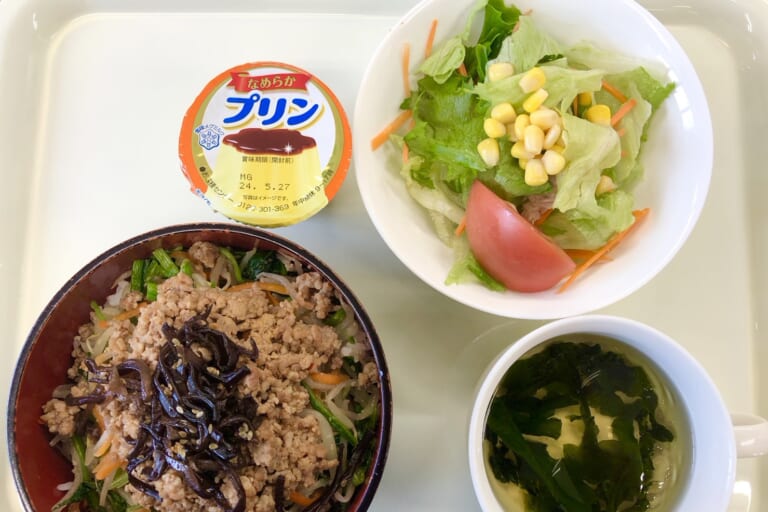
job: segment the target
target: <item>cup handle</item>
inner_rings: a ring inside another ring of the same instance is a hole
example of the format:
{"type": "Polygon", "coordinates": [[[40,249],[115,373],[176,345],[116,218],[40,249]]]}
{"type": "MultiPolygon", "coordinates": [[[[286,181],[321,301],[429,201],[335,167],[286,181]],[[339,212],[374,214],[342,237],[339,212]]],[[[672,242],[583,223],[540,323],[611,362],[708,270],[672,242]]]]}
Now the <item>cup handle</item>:
{"type": "Polygon", "coordinates": [[[768,454],[768,420],[758,416],[738,413],[731,415],[731,420],[733,424],[738,458],[748,458],[768,454]]]}

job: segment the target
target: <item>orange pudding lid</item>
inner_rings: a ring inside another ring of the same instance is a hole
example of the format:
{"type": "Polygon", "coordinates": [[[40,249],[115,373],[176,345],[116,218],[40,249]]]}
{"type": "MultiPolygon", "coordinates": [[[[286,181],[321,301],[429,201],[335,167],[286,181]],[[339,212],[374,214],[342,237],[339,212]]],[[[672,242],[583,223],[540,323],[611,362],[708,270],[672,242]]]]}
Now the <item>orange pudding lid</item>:
{"type": "Polygon", "coordinates": [[[309,218],[330,202],[342,184],[349,166],[351,154],[351,135],[348,120],[340,102],[326,85],[308,72],[294,66],[277,62],[257,62],[236,66],[218,75],[205,86],[185,115],[180,132],[179,149],[182,171],[190,183],[193,192],[201,197],[215,210],[236,221],[263,227],[286,226],[309,218]]]}

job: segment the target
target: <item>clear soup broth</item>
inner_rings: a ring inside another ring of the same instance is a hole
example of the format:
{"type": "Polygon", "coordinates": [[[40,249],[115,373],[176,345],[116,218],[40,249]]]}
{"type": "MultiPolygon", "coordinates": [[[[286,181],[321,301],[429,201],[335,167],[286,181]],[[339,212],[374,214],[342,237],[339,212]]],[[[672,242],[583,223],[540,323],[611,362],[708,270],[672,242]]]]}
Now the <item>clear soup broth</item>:
{"type": "Polygon", "coordinates": [[[496,497],[506,511],[624,512],[673,510],[680,496],[690,464],[691,442],[687,417],[677,392],[649,360],[637,351],[611,338],[588,334],[574,334],[549,340],[515,362],[505,375],[491,402],[486,423],[484,447],[486,468],[496,497]]]}

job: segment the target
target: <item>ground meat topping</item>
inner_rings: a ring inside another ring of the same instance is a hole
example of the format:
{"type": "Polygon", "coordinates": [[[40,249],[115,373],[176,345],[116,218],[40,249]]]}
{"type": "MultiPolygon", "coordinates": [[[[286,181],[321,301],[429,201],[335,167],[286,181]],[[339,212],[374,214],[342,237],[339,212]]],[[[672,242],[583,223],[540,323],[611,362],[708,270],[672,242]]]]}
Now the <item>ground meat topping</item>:
{"type": "MultiPolygon", "coordinates": [[[[257,421],[255,402],[250,398],[237,399],[234,394],[237,383],[249,373],[248,366],[239,365],[240,356],[246,356],[253,360],[258,356],[255,343],[249,351],[234,343],[223,333],[208,326],[209,306],[202,314],[191,318],[178,329],[165,323],[163,330],[166,342],[161,348],[154,372],[140,359],[129,359],[113,367],[100,367],[88,359],[91,380],[109,387],[97,389],[93,395],[77,398],[81,400],[102,400],[111,394],[124,395],[132,394],[135,403],[141,404],[143,421],[128,459],[127,472],[133,487],[159,500],[162,495],[150,484],[164,477],[168,469],[176,470],[187,485],[202,498],[212,499],[226,511],[241,512],[245,506],[245,492],[235,470],[250,462],[250,453],[246,446],[253,436],[254,425],[257,421]],[[222,492],[221,481],[229,481],[235,492],[235,498],[231,503],[222,492]],[[113,384],[115,378],[123,379],[118,385],[113,384]]],[[[176,483],[174,478],[166,477],[165,482],[176,483]]]]}
{"type": "MultiPolygon", "coordinates": [[[[157,294],[150,301],[129,290],[121,296],[120,309],[137,309],[135,318],[105,319],[95,317],[78,331],[73,348],[74,363],[68,375],[75,382],[67,399],[54,398],[44,407],[42,419],[52,433],[64,437],[83,434],[86,421],[88,442],[114,437],[103,460],[115,456],[129,472],[130,482],[122,490],[131,503],[162,512],[209,512],[215,510],[271,512],[288,507],[292,493],[310,495],[312,489],[325,489],[325,496],[307,510],[330,510],[334,492],[344,486],[362,458],[352,454],[370,447],[361,429],[357,447],[328,437],[328,422],[311,402],[304,384],[318,372],[348,372],[350,384],[337,400],[352,412],[368,410],[347,401],[369,402],[367,392],[354,391],[360,386],[376,386],[376,371],[365,351],[357,350],[353,337],[360,331],[348,320],[340,329],[331,317],[344,306],[332,285],[317,272],[307,272],[294,260],[285,260],[287,270],[299,270],[285,284],[286,293],[267,291],[256,284],[229,289],[207,286],[183,271],[157,282],[157,294]],[[217,341],[207,342],[187,330],[188,324],[212,334],[217,341]],[[342,368],[342,355],[355,354],[354,372],[342,368]]],[[[197,269],[221,266],[221,251],[214,244],[198,243],[176,257],[188,257],[197,269]]]]}

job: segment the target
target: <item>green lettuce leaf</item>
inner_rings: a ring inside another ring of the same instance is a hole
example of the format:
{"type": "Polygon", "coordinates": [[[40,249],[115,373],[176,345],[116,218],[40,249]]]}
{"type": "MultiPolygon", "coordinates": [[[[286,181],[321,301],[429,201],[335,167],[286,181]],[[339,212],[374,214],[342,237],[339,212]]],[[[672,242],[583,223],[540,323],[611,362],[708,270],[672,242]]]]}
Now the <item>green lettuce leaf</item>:
{"type": "Polygon", "coordinates": [[[555,211],[541,227],[542,231],[554,239],[557,244],[564,248],[583,249],[595,249],[605,244],[612,235],[633,223],[632,210],[634,203],[632,195],[621,189],[596,197],[595,191],[603,171],[616,165],[621,157],[621,147],[618,135],[612,128],[592,123],[565,113],[563,117],[566,147],[564,155],[569,164],[557,177],[557,191],[553,207],[555,211]]]}
{"type": "Polygon", "coordinates": [[[419,67],[419,71],[433,78],[437,84],[441,84],[445,82],[463,62],[465,57],[465,48],[461,36],[456,36],[449,39],[439,46],[435,50],[419,67]]]}
{"type": "MultiPolygon", "coordinates": [[[[637,67],[625,72],[606,75],[605,79],[629,98],[633,98],[637,103],[633,109],[621,120],[620,128],[625,132],[621,138],[622,154],[622,159],[609,173],[617,185],[629,189],[642,178],[643,168],[639,161],[641,146],[646,139],[648,127],[654,112],[668,96],[674,88],[674,83],[664,84],[657,80],[645,69],[641,67],[637,67]]],[[[595,94],[596,101],[608,105],[613,113],[620,107],[620,102],[606,91],[600,91],[595,94]]]]}
{"type": "Polygon", "coordinates": [[[595,190],[603,170],[616,165],[621,157],[620,140],[615,130],[611,127],[596,124],[563,112],[564,141],[566,145],[563,155],[568,163],[565,168],[557,177],[557,193],[552,207],[564,212],[577,208],[591,217],[599,213],[595,197],[595,190]]]}
{"type": "Polygon", "coordinates": [[[498,165],[479,174],[477,178],[502,198],[519,206],[522,198],[530,195],[548,193],[552,187],[549,182],[539,186],[531,186],[525,183],[524,176],[524,171],[519,165],[519,161],[511,156],[512,142],[501,138],[499,142],[500,150],[500,159],[498,165]]]}
{"type": "Polygon", "coordinates": [[[565,249],[581,249],[594,250],[604,245],[614,234],[627,228],[635,221],[632,212],[634,205],[634,200],[632,195],[624,190],[619,189],[602,195],[596,199],[597,208],[593,208],[590,215],[578,209],[569,210],[565,213],[555,210],[540,227],[543,233],[551,237],[557,245],[565,249]]]}
{"type": "Polygon", "coordinates": [[[424,165],[424,159],[418,156],[410,156],[408,162],[402,166],[401,174],[405,182],[407,190],[414,200],[427,210],[443,216],[455,224],[458,224],[464,216],[464,209],[450,199],[451,196],[442,192],[439,188],[424,186],[412,178],[414,174],[419,175],[413,168],[418,168],[424,165]]]}
{"type": "Polygon", "coordinates": [[[418,82],[418,92],[411,96],[409,103],[414,112],[415,126],[405,137],[405,141],[409,148],[409,154],[423,158],[421,166],[412,172],[414,180],[424,186],[435,188],[437,182],[442,182],[453,193],[466,197],[470,186],[479,172],[486,170],[486,166],[477,151],[477,143],[485,137],[483,126],[484,114],[489,107],[469,91],[471,79],[455,74],[442,84],[438,84],[432,77],[425,77],[418,82]]]}
{"type": "Polygon", "coordinates": [[[517,30],[509,36],[503,40],[498,55],[493,61],[510,62],[517,71],[521,72],[532,68],[543,60],[548,61],[554,56],[563,55],[563,48],[561,44],[536,27],[530,16],[520,16],[517,30]]]}
{"type": "Polygon", "coordinates": [[[453,244],[454,252],[454,263],[445,281],[446,285],[478,282],[491,290],[501,292],[506,291],[506,287],[497,281],[486,272],[480,265],[470,250],[468,241],[466,235],[456,239],[453,244]]]}
{"type": "MultiPolygon", "coordinates": [[[[566,68],[554,63],[540,66],[546,77],[546,83],[545,88],[549,94],[544,104],[551,108],[566,110],[578,93],[597,91],[601,88],[604,74],[601,70],[579,70],[566,68]]],[[[492,105],[502,102],[510,102],[518,112],[522,108],[522,104],[529,95],[523,92],[519,85],[520,80],[524,74],[524,72],[494,82],[480,83],[475,86],[474,91],[479,97],[487,101],[492,105]]]]}
{"type": "Polygon", "coordinates": [[[629,71],[617,74],[609,74],[604,78],[620,90],[625,89],[631,84],[635,86],[640,96],[650,104],[654,113],[675,88],[675,84],[672,82],[665,84],[655,78],[643,67],[637,67],[629,71]]]}
{"type": "Polygon", "coordinates": [[[498,55],[503,40],[511,33],[521,14],[518,8],[514,6],[506,6],[504,0],[490,0],[485,4],[483,24],[479,37],[475,45],[467,47],[464,63],[469,75],[479,81],[484,81],[487,63],[498,55]]]}
{"type": "Polygon", "coordinates": [[[662,65],[653,61],[646,61],[633,57],[618,53],[614,51],[596,47],[592,43],[584,41],[576,44],[568,48],[564,49],[563,53],[572,66],[581,68],[598,69],[602,69],[609,73],[622,73],[640,67],[650,70],[651,75],[660,77],[667,73],[662,65]]]}
{"type": "MultiPolygon", "coordinates": [[[[620,88],[628,98],[634,99],[637,103],[622,119],[620,127],[624,133],[620,139],[621,143],[622,158],[612,169],[610,174],[614,182],[619,186],[624,186],[637,181],[638,177],[642,175],[642,167],[639,163],[638,159],[642,143],[645,127],[652,114],[652,105],[642,97],[636,85],[631,82],[625,82],[614,75],[611,83],[621,83],[620,88]]],[[[595,94],[595,100],[599,103],[607,104],[613,113],[621,106],[618,100],[603,90],[595,94]]]]}

